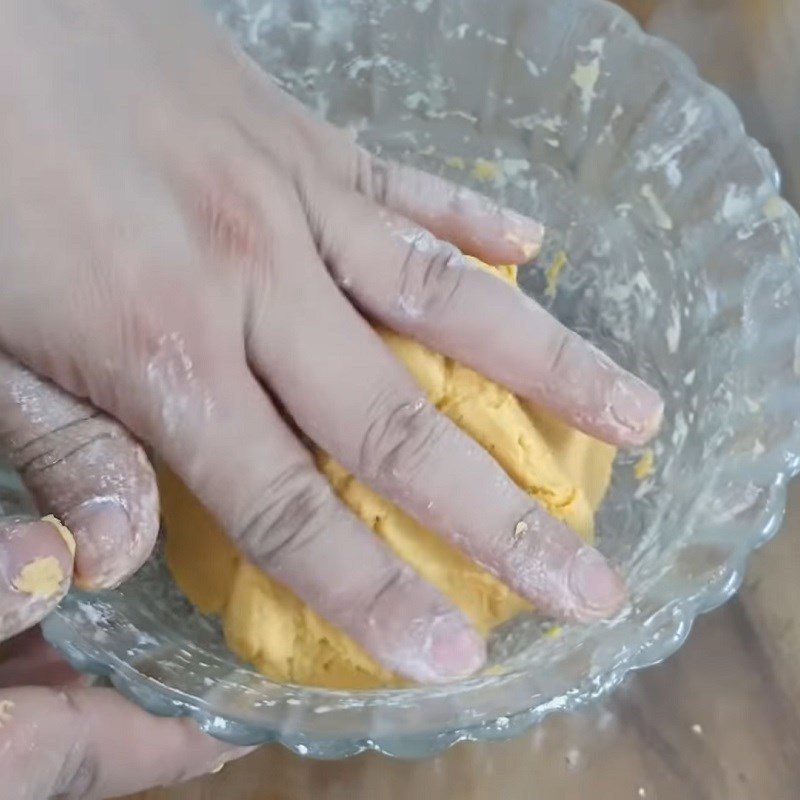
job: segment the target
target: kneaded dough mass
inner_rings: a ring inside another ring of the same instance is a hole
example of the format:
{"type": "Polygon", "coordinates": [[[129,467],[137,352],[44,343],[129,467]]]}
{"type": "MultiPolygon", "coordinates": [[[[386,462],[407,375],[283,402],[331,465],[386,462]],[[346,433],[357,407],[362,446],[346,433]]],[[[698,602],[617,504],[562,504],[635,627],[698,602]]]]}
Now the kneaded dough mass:
{"type": "MultiPolygon", "coordinates": [[[[162,509],[167,532],[166,555],[178,585],[202,612],[220,614],[228,644],[235,653],[272,678],[283,682],[349,689],[404,685],[404,681],[375,662],[359,645],[316,613],[290,591],[242,558],[211,516],[171,472],[159,468],[162,509]]],[[[492,454],[511,478],[555,516],[565,521],[589,542],[593,537],[593,515],[608,487],[615,450],[555,420],[479,374],[411,340],[379,328],[382,338],[424,389],[432,403],[492,454]]],[[[317,463],[342,499],[388,546],[451,599],[483,634],[531,605],[443,540],[352,477],[326,453],[317,452],[317,463]]],[[[516,267],[499,267],[490,271],[516,285],[516,267]]]]}

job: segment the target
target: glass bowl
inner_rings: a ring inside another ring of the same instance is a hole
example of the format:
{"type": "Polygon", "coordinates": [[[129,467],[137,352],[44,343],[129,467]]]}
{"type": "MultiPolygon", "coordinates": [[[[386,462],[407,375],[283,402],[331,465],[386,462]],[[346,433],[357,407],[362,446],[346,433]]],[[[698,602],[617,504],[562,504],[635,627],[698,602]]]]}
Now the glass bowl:
{"type": "Polygon", "coordinates": [[[405,758],[430,755],[459,741],[506,738],[527,728],[553,710],[569,710],[615,687],[628,672],[662,660],[680,646],[697,615],[723,603],[739,586],[749,553],[777,530],[784,510],[787,479],[798,470],[800,387],[800,219],[779,196],[779,178],[768,152],[747,137],[733,103],[698,78],[690,62],[670,45],[644,35],[627,13],[599,0],[408,0],[308,0],[282,3],[259,0],[206,3],[258,61],[303,101],[338,124],[351,127],[369,149],[470,185],[546,222],[549,231],[542,256],[521,270],[521,284],[560,318],[659,389],[668,403],[664,430],[653,446],[655,470],[642,481],[633,476],[641,452],[621,454],[598,523],[600,547],[625,570],[632,602],[615,620],[552,634],[533,616],[519,618],[492,636],[488,672],[454,685],[344,693],[275,683],[239,662],[225,646],[216,620],[198,614],[174,587],[159,552],[130,582],[98,597],[73,592],[44,624],[44,633],[78,668],[106,675],[120,691],[156,714],[192,716],[208,733],[237,744],[279,741],[299,754],[335,759],[370,749],[405,758]],[[548,292],[547,266],[568,257],[555,292],[548,292]]]}

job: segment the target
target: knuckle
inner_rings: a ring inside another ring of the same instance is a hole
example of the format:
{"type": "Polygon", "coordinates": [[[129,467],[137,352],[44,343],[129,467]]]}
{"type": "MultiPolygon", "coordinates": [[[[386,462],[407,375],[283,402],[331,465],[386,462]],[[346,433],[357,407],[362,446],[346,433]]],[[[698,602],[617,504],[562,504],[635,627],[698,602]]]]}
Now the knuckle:
{"type": "Polygon", "coordinates": [[[290,165],[244,125],[232,118],[226,118],[221,132],[214,131],[216,142],[220,137],[227,143],[224,149],[212,148],[212,154],[199,166],[181,173],[182,193],[180,203],[188,218],[191,239],[196,240],[226,267],[249,271],[261,268],[272,261],[282,228],[281,216],[291,185],[290,165]]]}
{"type": "MultiPolygon", "coordinates": [[[[80,735],[75,737],[75,742],[63,753],[59,772],[54,782],[55,796],[75,800],[94,795],[99,784],[100,768],[96,753],[85,745],[85,737],[80,735]]],[[[52,690],[62,705],[67,716],[72,722],[72,730],[80,731],[84,724],[84,714],[75,690],[69,687],[59,690],[52,690]]]]}
{"type": "Polygon", "coordinates": [[[317,175],[297,176],[293,189],[297,196],[307,226],[318,252],[325,262],[332,266],[341,264],[344,260],[344,244],[346,240],[331,218],[329,207],[329,201],[317,175]]]}
{"type": "Polygon", "coordinates": [[[209,170],[194,193],[194,216],[201,238],[211,251],[226,264],[248,268],[264,265],[271,260],[277,235],[272,215],[266,208],[267,201],[259,184],[266,186],[275,183],[257,169],[258,178],[242,167],[236,166],[220,172],[209,170]]]}
{"type": "Polygon", "coordinates": [[[315,540],[329,525],[336,503],[331,486],[308,464],[295,464],[286,468],[268,482],[260,491],[252,510],[243,517],[244,522],[234,530],[234,537],[243,549],[261,564],[277,569],[291,556],[302,550],[315,540]]]}
{"type": "Polygon", "coordinates": [[[439,414],[433,406],[421,397],[398,402],[396,392],[382,392],[371,405],[359,453],[359,465],[360,473],[379,488],[386,486],[409,486],[413,476],[425,469],[438,443],[450,432],[450,424],[444,416],[439,414]]]}
{"type": "Polygon", "coordinates": [[[607,400],[609,381],[613,364],[608,357],[576,333],[559,325],[549,337],[543,351],[542,368],[546,379],[540,386],[547,398],[571,409],[574,419],[579,412],[584,418],[587,413],[593,418],[602,409],[607,400]]]}
{"type": "Polygon", "coordinates": [[[62,465],[66,466],[85,456],[87,452],[102,449],[111,440],[117,438],[118,434],[113,425],[98,411],[86,408],[78,415],[62,421],[53,420],[53,424],[46,433],[18,438],[15,446],[10,449],[10,459],[13,465],[25,480],[36,484],[40,479],[44,479],[50,471],[62,465]]]}
{"type": "Polygon", "coordinates": [[[548,339],[543,351],[543,359],[541,363],[542,379],[537,380],[536,388],[542,394],[541,402],[550,403],[569,409],[573,420],[585,422],[602,386],[596,382],[593,367],[585,357],[585,344],[579,336],[570,330],[559,326],[548,339]]]}
{"type": "Polygon", "coordinates": [[[62,797],[68,800],[77,800],[94,795],[94,790],[98,783],[99,768],[95,757],[85,755],[70,766],[66,765],[71,761],[76,761],[75,756],[68,755],[65,760],[65,772],[70,776],[63,792],[59,793],[55,797],[62,797]]]}
{"type": "Polygon", "coordinates": [[[16,363],[3,361],[0,380],[4,390],[0,393],[0,440],[12,465],[18,470],[37,455],[49,449],[54,439],[58,439],[58,431],[82,427],[93,414],[91,407],[72,396],[62,392],[54,385],[16,363]]]}
{"type": "Polygon", "coordinates": [[[460,289],[466,270],[466,264],[462,255],[456,248],[437,239],[426,230],[420,229],[403,237],[407,244],[407,250],[398,274],[397,302],[402,315],[416,319],[437,317],[451,306],[460,289]]]}
{"type": "Polygon", "coordinates": [[[393,564],[382,574],[376,576],[376,580],[369,588],[365,599],[364,612],[369,619],[379,616],[382,609],[387,609],[391,612],[395,610],[398,597],[408,585],[414,583],[418,577],[411,567],[399,562],[393,564]]]}
{"type": "Polygon", "coordinates": [[[574,351],[577,341],[577,335],[565,328],[560,328],[551,339],[546,349],[547,357],[546,371],[548,375],[555,378],[561,376],[570,369],[571,356],[574,351]]]}
{"type": "Polygon", "coordinates": [[[397,174],[397,169],[394,164],[374,156],[359,146],[354,149],[353,177],[352,183],[356,191],[382,205],[389,204],[397,174]]]}

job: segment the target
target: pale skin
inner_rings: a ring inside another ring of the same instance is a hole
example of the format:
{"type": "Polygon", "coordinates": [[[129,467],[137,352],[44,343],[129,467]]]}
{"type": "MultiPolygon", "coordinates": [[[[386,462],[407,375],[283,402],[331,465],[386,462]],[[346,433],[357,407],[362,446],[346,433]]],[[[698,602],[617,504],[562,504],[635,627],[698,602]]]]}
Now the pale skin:
{"type": "MultiPolygon", "coordinates": [[[[625,601],[625,585],[600,554],[546,514],[509,480],[493,460],[433,408],[366,322],[374,320],[462,361],[598,438],[623,446],[644,444],[659,428],[663,405],[655,392],[557,323],[537,304],[464,261],[464,252],[494,263],[529,261],[541,247],[542,226],[464,189],[369,156],[348,135],[312,117],[222,37],[188,0],[0,0],[0,274],[0,440],[45,513],[55,514],[75,534],[76,552],[52,522],[29,519],[0,520],[0,641],[32,627],[57,603],[73,580],[88,588],[114,587],[146,560],[158,531],[158,497],[153,473],[140,441],[165,460],[218,517],[243,553],[348,633],[385,665],[415,680],[438,683],[470,675],[484,662],[484,643],[460,612],[395,558],[336,498],[316,469],[300,434],[333,454],[349,470],[474,558],[544,610],[580,622],[612,615],[625,601]],[[20,572],[46,558],[51,588],[41,593],[20,572]],[[522,521],[528,535],[513,536],[522,521]]],[[[154,719],[108,690],[83,688],[31,633],[9,642],[0,669],[0,782],[14,798],[110,796],[206,772],[241,753],[202,734],[188,721],[154,719]]]]}

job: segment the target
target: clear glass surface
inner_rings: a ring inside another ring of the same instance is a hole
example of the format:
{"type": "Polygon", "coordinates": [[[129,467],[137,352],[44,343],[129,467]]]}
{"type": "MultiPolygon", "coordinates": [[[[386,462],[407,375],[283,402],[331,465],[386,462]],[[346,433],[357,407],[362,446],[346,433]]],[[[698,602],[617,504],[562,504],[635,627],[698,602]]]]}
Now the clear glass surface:
{"type": "MultiPolygon", "coordinates": [[[[541,258],[521,270],[521,285],[565,322],[660,389],[667,401],[666,425],[654,446],[655,472],[641,482],[632,473],[640,453],[621,454],[598,523],[600,547],[625,571],[633,597],[618,618],[548,637],[535,617],[519,618],[491,637],[489,673],[445,687],[343,693],[275,683],[241,663],[226,648],[217,621],[198,614],[174,587],[159,551],[135,577],[119,589],[94,596],[73,592],[43,625],[46,636],[79,668],[106,675],[119,690],[156,714],[191,715],[212,735],[237,743],[281,742],[300,754],[333,759],[370,749],[405,757],[430,755],[462,739],[489,740],[513,736],[555,710],[569,710],[614,688],[628,672],[660,661],[681,645],[695,617],[725,601],[739,586],[749,553],[776,531],[784,511],[787,478],[798,471],[800,387],[800,219],[780,197],[777,172],[767,152],[748,137],[730,100],[698,78],[691,63],[670,45],[644,35],[629,15],[601,0],[413,0],[402,2],[375,0],[220,0],[206,3],[258,61],[310,107],[354,131],[370,150],[468,184],[548,224],[548,237],[541,258]],[[562,250],[568,257],[554,298],[546,294],[546,269],[562,250]]],[[[0,505],[18,508],[22,497],[7,471],[0,481],[0,505]]]]}

